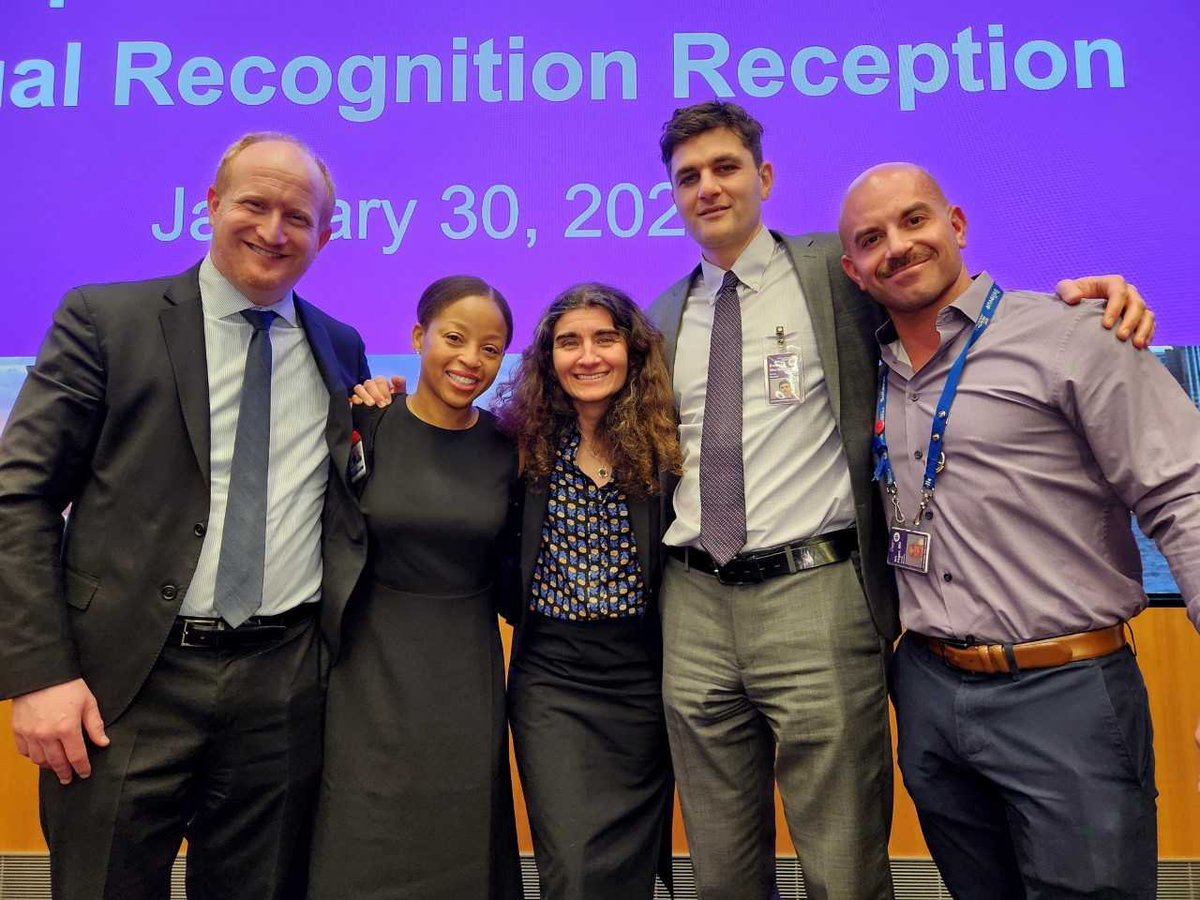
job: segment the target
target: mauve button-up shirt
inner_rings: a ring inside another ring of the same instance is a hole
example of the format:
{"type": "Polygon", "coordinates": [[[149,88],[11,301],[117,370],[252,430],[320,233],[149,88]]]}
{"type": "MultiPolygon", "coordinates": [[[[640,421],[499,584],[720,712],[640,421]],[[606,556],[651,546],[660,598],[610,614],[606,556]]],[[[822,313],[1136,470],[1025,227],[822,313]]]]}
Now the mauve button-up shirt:
{"type": "MultiPolygon", "coordinates": [[[[1134,616],[1146,606],[1139,552],[1132,533],[1130,510],[1167,558],[1195,625],[1200,629],[1200,412],[1153,354],[1120,343],[1101,326],[1102,304],[1090,302],[1072,308],[1044,294],[1006,291],[994,319],[969,354],[944,437],[945,467],[938,477],[930,513],[916,527],[932,534],[928,575],[897,569],[902,623],[908,628],[933,637],[972,642],[1017,642],[1100,628],[1134,616]]],[[[993,279],[983,274],[937,317],[941,345],[930,361],[914,374],[890,323],[878,335],[888,373],[886,436],[903,514],[910,520],[918,505],[932,418],[947,375],[974,326],[993,279]]]]}

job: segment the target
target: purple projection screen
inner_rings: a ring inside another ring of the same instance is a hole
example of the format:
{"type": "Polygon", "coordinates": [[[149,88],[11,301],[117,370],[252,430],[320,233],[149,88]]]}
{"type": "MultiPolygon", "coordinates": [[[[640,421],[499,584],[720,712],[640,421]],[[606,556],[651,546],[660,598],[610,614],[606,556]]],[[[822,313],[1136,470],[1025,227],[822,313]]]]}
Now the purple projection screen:
{"type": "MultiPolygon", "coordinates": [[[[968,262],[1008,287],[1050,290],[1060,277],[1120,271],[1143,290],[1160,317],[1155,351],[1193,398],[1200,403],[1200,346],[1190,226],[1200,202],[1200,120],[1195,99],[1200,23],[1194,0],[1080,3],[1019,1],[960,4],[729,3],[700,0],[687,6],[618,0],[594,4],[463,2],[450,6],[386,2],[154,3],[141,0],[21,0],[0,5],[0,160],[7,190],[0,235],[0,426],[5,419],[60,296],[74,284],[172,275],[199,260],[207,247],[204,196],[223,148],[247,130],[289,130],[311,143],[329,162],[340,191],[333,238],[300,284],[302,294],[361,330],[377,372],[416,374],[409,341],[417,296],[428,282],[452,272],[479,274],[503,290],[515,311],[514,351],[523,347],[538,312],[561,288],[584,279],[613,282],[646,304],[699,260],[675,213],[656,143],[673,108],[716,97],[741,102],[766,125],[764,148],[777,176],[764,216],[771,227],[790,232],[833,229],[841,192],[860,170],[884,160],[912,160],[928,167],[970,219],[968,262]]],[[[1143,539],[1148,591],[1178,593],[1161,556],[1143,539]]]]}
{"type": "Polygon", "coordinates": [[[1172,246],[1200,203],[1195,90],[1200,23],[1192,1],[1149,0],[1148,4],[1024,2],[912,5],[606,2],[602,4],[408,3],[154,3],[128,0],[25,0],[0,6],[0,151],[7,183],[6,214],[0,224],[0,279],[4,285],[0,357],[33,356],[59,296],[77,283],[146,277],[180,271],[203,256],[208,230],[202,203],[220,152],[241,132],[268,128],[296,132],[328,158],[340,191],[334,238],[301,284],[302,294],[361,329],[371,354],[406,353],[416,297],[427,282],[454,271],[480,274],[504,290],[517,311],[516,348],[523,345],[536,312],[564,285],[589,278],[613,282],[646,303],[698,260],[672,206],[656,147],[661,125],[674,107],[720,96],[744,104],[766,124],[765,152],[776,168],[776,190],[764,210],[769,225],[785,232],[832,228],[841,190],[863,167],[889,159],[915,160],[931,169],[971,220],[968,261],[1008,286],[1049,290],[1060,276],[1118,271],[1137,283],[1159,312],[1158,344],[1200,343],[1191,269],[1172,246]]]}

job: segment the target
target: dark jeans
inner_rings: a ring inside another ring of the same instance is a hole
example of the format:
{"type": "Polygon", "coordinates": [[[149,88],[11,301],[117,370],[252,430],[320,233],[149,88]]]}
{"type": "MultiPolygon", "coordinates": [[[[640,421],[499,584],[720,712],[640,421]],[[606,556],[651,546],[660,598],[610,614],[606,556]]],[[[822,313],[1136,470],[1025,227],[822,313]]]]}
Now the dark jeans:
{"type": "Polygon", "coordinates": [[[1156,889],[1157,835],[1152,732],[1145,686],[1133,655],[1127,647],[1105,657],[1011,675],[976,674],[955,669],[912,640],[903,640],[892,662],[891,679],[898,724],[899,761],[906,787],[916,804],[926,841],[949,889],[957,898],[1154,898],[1156,889]]]}

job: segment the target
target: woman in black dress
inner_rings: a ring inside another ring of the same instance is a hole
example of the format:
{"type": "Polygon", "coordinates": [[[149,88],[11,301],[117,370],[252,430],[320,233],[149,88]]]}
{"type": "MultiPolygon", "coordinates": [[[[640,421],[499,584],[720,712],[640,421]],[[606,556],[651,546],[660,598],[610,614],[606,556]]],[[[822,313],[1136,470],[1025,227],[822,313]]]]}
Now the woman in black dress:
{"type": "Polygon", "coordinates": [[[660,478],[680,467],[670,382],[663,357],[661,337],[627,295],[605,285],[585,284],[566,290],[545,312],[512,380],[502,390],[503,427],[516,436],[526,486],[521,537],[521,594],[509,685],[509,715],[533,839],[543,899],[555,900],[648,900],[653,894],[656,868],[668,883],[673,785],[661,697],[661,642],[655,598],[661,569],[664,493],[660,478]]]}
{"type": "Polygon", "coordinates": [[[494,381],[512,332],[511,314],[502,296],[478,278],[454,277],[435,281],[420,298],[412,341],[422,360],[418,387],[384,408],[356,407],[354,418],[367,471],[359,483],[369,542],[367,566],[344,617],[341,653],[329,676],[324,764],[312,854],[310,896],[316,898],[435,900],[518,898],[521,894],[504,711],[502,655],[496,620],[496,588],[517,466],[516,450],[491,415],[472,404],[494,381]]]}

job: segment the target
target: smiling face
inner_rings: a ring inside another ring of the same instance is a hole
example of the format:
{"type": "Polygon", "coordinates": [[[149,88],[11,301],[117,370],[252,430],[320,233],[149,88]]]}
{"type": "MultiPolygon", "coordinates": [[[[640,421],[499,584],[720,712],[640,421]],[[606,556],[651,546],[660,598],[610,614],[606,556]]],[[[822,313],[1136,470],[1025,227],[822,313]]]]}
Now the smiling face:
{"type": "Polygon", "coordinates": [[[968,288],[970,281],[960,251],[966,244],[966,220],[961,208],[948,204],[938,184],[925,172],[914,165],[890,164],[870,169],[853,184],[843,203],[839,229],[844,252],[841,265],[848,276],[895,316],[915,315],[932,307],[943,307],[968,288]]]}
{"type": "Polygon", "coordinates": [[[497,375],[508,339],[508,327],[498,304],[488,296],[469,295],[453,301],[441,308],[425,326],[415,325],[412,336],[413,347],[421,356],[420,378],[416,393],[421,395],[423,406],[438,419],[452,418],[468,410],[476,399],[491,386],[497,375]]]}
{"type": "Polygon", "coordinates": [[[606,309],[596,306],[585,306],[565,312],[555,324],[553,335],[553,366],[560,385],[579,413],[590,409],[602,414],[626,383],[629,369],[628,346],[624,337],[614,324],[612,316],[606,309]]]}
{"type": "Polygon", "coordinates": [[[733,130],[722,127],[707,131],[677,146],[671,157],[670,170],[673,198],[690,235],[699,245],[709,261],[725,269],[730,268],[761,227],[761,204],[769,195],[773,178],[771,163],[755,164],[753,155],[733,130]]]}
{"type": "Polygon", "coordinates": [[[228,176],[222,185],[208,190],[208,211],[212,226],[211,257],[217,269],[235,288],[256,305],[269,305],[282,299],[303,275],[331,235],[330,226],[321,224],[321,211],[327,203],[325,183],[316,163],[300,148],[285,141],[264,141],[246,146],[229,164],[228,176]]]}

